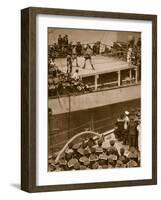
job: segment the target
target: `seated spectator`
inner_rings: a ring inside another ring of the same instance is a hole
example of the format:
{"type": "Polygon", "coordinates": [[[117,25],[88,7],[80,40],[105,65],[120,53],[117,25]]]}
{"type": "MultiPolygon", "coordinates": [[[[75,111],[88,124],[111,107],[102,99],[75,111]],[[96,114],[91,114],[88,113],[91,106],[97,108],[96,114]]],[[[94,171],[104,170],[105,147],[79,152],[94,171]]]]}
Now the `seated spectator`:
{"type": "Polygon", "coordinates": [[[114,140],[110,140],[110,147],[107,148],[107,151],[108,155],[115,154],[113,155],[119,156],[117,148],[115,146],[115,141],[114,140]]]}
{"type": "Polygon", "coordinates": [[[118,158],[121,162],[122,161],[123,164],[125,164],[129,161],[128,160],[127,156],[125,156],[125,149],[123,148],[120,149],[120,154],[118,158]]]}
{"type": "Polygon", "coordinates": [[[76,71],[73,73],[72,78],[76,81],[78,81],[80,78],[79,74],[79,70],[77,68],[76,71]]]}

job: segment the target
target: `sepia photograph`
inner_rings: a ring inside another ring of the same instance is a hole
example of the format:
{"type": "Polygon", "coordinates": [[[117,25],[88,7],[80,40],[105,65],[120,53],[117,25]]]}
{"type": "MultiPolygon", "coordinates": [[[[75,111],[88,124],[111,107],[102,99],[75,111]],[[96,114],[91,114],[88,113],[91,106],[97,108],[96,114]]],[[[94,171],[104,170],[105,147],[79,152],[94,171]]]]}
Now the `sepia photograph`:
{"type": "Polygon", "coordinates": [[[22,104],[21,115],[21,189],[30,192],[40,192],[64,190],[90,189],[147,185],[157,185],[157,16],[132,13],[123,13],[47,8],[31,8],[22,9],[22,28],[21,77],[21,100],[22,104]]]}
{"type": "Polygon", "coordinates": [[[57,28],[49,27],[48,30],[48,172],[54,172],[76,170],[108,169],[119,168],[132,168],[141,166],[141,101],[141,32],[97,30],[57,28]]]}

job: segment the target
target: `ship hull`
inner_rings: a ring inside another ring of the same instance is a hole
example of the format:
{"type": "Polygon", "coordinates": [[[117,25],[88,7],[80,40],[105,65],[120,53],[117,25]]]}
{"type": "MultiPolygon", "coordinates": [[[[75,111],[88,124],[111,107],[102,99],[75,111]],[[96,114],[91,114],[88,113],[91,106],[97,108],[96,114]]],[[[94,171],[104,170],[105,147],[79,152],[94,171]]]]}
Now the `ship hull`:
{"type": "Polygon", "coordinates": [[[131,110],[131,108],[135,108],[140,107],[140,95],[141,93],[140,88],[140,84],[126,87],[118,88],[110,90],[93,92],[91,93],[74,96],[57,98],[55,99],[49,99],[49,107],[53,110],[53,115],[49,117],[49,152],[55,152],[59,151],[68,140],[74,135],[78,133],[87,129],[92,129],[98,133],[102,133],[108,130],[114,128],[116,120],[119,116],[122,113],[126,110],[131,110]]]}

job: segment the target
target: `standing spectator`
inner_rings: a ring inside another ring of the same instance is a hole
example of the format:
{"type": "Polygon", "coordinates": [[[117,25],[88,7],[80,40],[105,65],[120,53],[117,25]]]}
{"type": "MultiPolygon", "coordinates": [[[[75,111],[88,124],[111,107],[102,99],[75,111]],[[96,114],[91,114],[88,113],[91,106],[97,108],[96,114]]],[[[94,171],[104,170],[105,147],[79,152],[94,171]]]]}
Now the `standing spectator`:
{"type": "Polygon", "coordinates": [[[123,162],[123,164],[126,164],[128,161],[128,159],[125,154],[125,149],[124,148],[120,148],[120,151],[119,160],[123,162]]]}
{"type": "Polygon", "coordinates": [[[81,56],[82,54],[82,46],[80,42],[77,42],[76,49],[77,56],[81,56]]]}
{"type": "Polygon", "coordinates": [[[63,46],[66,46],[67,48],[68,44],[68,35],[65,35],[62,40],[63,40],[63,46]]]}
{"type": "Polygon", "coordinates": [[[127,61],[129,68],[131,66],[132,62],[132,48],[129,48],[127,52],[127,61]]]}
{"type": "Polygon", "coordinates": [[[133,116],[132,118],[131,116],[129,127],[129,146],[132,147],[136,147],[137,145],[137,138],[138,136],[137,131],[137,127],[136,123],[133,116]]]}
{"type": "Polygon", "coordinates": [[[58,40],[58,45],[59,49],[62,49],[63,40],[61,35],[59,35],[58,40]]]}
{"type": "Polygon", "coordinates": [[[89,44],[87,44],[87,48],[85,49],[84,60],[84,64],[83,69],[85,69],[86,65],[86,61],[89,60],[91,66],[94,71],[95,69],[92,62],[92,56],[91,58],[92,53],[92,49],[89,44]]]}
{"type": "Polygon", "coordinates": [[[71,41],[68,45],[67,52],[68,50],[68,54],[72,54],[72,43],[71,41]]]}
{"type": "Polygon", "coordinates": [[[98,44],[94,43],[93,48],[93,54],[96,55],[97,53],[97,45],[98,44]]]}
{"type": "Polygon", "coordinates": [[[141,130],[141,125],[140,120],[138,120],[136,129],[137,131],[136,143],[136,147],[139,151],[140,149],[140,147],[139,138],[141,130]]]}
{"type": "Polygon", "coordinates": [[[80,67],[78,65],[78,60],[76,51],[76,47],[77,46],[73,45],[72,50],[72,61],[74,61],[75,59],[76,63],[76,67],[80,67]]]}
{"type": "Polygon", "coordinates": [[[137,46],[137,47],[141,48],[141,38],[139,37],[136,44],[137,46]]]}
{"type": "Polygon", "coordinates": [[[124,145],[128,145],[129,141],[129,137],[128,139],[129,133],[129,125],[130,121],[129,116],[129,112],[127,111],[125,111],[124,124],[124,140],[123,141],[124,145]]]}
{"type": "Polygon", "coordinates": [[[67,74],[72,73],[72,57],[69,53],[67,56],[67,74]]]}
{"type": "Polygon", "coordinates": [[[110,140],[110,147],[107,148],[107,154],[109,155],[113,154],[111,155],[116,155],[118,158],[119,154],[117,148],[115,146],[115,141],[114,140],[110,140]]]}
{"type": "Polygon", "coordinates": [[[117,139],[118,137],[118,140],[121,140],[119,141],[124,140],[123,133],[124,135],[124,121],[122,113],[119,118],[117,120],[116,124],[117,128],[115,132],[116,136],[117,139]]]}
{"type": "Polygon", "coordinates": [[[100,54],[100,43],[101,45],[100,41],[97,41],[96,44],[96,54],[100,54]]]}

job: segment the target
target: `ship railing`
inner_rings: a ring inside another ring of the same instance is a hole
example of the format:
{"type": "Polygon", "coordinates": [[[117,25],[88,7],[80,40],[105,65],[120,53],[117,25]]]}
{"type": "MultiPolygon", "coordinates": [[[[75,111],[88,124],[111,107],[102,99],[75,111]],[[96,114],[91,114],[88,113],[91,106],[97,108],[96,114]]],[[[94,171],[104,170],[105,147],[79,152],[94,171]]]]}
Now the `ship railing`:
{"type": "Polygon", "coordinates": [[[102,90],[107,89],[111,89],[116,88],[123,87],[140,84],[140,80],[139,67],[132,65],[128,67],[128,68],[124,66],[118,70],[107,70],[99,72],[94,72],[91,74],[87,76],[88,75],[84,76],[83,74],[82,79],[83,83],[88,85],[89,90],[85,91],[75,92],[73,92],[66,94],[59,95],[58,91],[56,92],[58,93],[56,96],[52,96],[48,98],[55,98],[67,96],[71,96],[84,94],[88,93],[102,90]],[[101,76],[108,75],[109,79],[104,77],[101,80],[101,76]],[[110,73],[114,74],[113,75],[112,74],[110,78],[110,73]]]}
{"type": "Polygon", "coordinates": [[[108,82],[105,82],[101,84],[98,83],[99,75],[99,73],[94,75],[94,85],[89,86],[92,88],[93,86],[94,90],[96,90],[100,87],[104,86],[108,86],[112,85],[112,87],[115,86],[119,87],[129,84],[127,85],[133,84],[137,84],[139,80],[138,79],[138,67],[136,66],[132,66],[125,70],[129,70],[129,73],[127,77],[124,78],[123,79],[121,74],[123,70],[124,70],[126,69],[121,69],[117,71],[115,71],[117,74],[117,80],[112,81],[108,82]],[[131,73],[134,71],[134,74],[131,73]]]}

